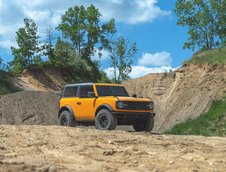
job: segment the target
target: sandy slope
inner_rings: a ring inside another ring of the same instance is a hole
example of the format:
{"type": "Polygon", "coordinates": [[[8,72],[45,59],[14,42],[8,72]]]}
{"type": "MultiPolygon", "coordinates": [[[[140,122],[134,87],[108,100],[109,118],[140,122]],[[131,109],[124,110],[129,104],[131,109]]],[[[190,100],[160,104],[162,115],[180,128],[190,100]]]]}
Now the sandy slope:
{"type": "Polygon", "coordinates": [[[0,171],[72,171],[149,171],[226,171],[226,138],[222,138],[216,137],[212,138],[191,136],[152,135],[148,133],[140,133],[120,131],[100,131],[93,129],[88,129],[68,128],[56,126],[16,126],[0,125],[0,171]]]}
{"type": "Polygon", "coordinates": [[[220,98],[226,93],[226,66],[210,65],[207,64],[202,66],[190,64],[182,67],[175,71],[170,73],[153,74],[149,74],[143,77],[125,82],[124,84],[131,94],[135,92],[139,96],[151,98],[155,103],[155,112],[156,110],[155,125],[154,131],[161,132],[167,130],[171,128],[176,124],[185,121],[190,118],[198,117],[202,113],[208,111],[209,108],[213,100],[220,98]]]}

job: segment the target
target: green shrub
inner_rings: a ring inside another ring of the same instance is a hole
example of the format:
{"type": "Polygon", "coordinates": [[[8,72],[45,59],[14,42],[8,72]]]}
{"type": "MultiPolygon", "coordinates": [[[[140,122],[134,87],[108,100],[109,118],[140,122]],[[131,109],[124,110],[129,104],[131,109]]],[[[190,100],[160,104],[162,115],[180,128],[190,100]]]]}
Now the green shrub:
{"type": "Polygon", "coordinates": [[[184,64],[187,63],[198,64],[202,64],[206,63],[211,64],[219,64],[221,65],[226,64],[226,48],[222,48],[220,49],[216,49],[205,51],[200,51],[194,54],[191,60],[186,61],[184,64]]]}

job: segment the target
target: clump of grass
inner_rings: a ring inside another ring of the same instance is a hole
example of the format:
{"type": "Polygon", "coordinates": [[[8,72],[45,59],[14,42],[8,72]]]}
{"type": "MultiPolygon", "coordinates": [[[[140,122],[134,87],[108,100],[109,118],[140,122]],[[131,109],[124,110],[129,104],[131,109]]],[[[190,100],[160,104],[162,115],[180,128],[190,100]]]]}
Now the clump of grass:
{"type": "Polygon", "coordinates": [[[224,99],[214,101],[210,109],[207,113],[202,114],[198,117],[195,119],[190,119],[183,123],[178,124],[174,126],[171,130],[164,132],[167,134],[186,135],[194,135],[213,136],[226,136],[226,97],[222,98],[224,99]]]}
{"type": "Polygon", "coordinates": [[[21,91],[21,89],[15,86],[9,76],[6,72],[0,70],[0,95],[7,94],[15,92],[21,91]]]}
{"type": "Polygon", "coordinates": [[[226,48],[222,48],[220,49],[216,49],[204,51],[200,51],[194,54],[192,58],[192,59],[186,61],[185,63],[188,64],[186,63],[199,64],[206,64],[204,63],[213,64],[217,64],[221,65],[226,64],[226,48]]]}

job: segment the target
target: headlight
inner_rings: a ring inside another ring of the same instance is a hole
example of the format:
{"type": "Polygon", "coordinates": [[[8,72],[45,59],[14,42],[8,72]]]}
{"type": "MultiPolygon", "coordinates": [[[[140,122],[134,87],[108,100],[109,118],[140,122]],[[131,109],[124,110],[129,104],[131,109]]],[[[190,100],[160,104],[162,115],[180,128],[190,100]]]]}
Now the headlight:
{"type": "Polygon", "coordinates": [[[116,108],[120,109],[124,109],[128,106],[128,102],[126,102],[118,101],[116,104],[116,108]]]}
{"type": "Polygon", "coordinates": [[[149,110],[153,110],[154,108],[154,102],[150,102],[147,106],[151,109],[149,110]]]}
{"type": "Polygon", "coordinates": [[[125,105],[124,102],[118,102],[117,104],[117,108],[122,109],[123,109],[125,105]]]}

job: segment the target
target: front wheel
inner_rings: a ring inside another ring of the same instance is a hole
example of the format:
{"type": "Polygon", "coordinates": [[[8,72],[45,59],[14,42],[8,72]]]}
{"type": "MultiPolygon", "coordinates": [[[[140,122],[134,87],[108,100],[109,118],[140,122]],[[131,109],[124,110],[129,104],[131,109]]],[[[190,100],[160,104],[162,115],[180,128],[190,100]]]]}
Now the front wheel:
{"type": "Polygon", "coordinates": [[[117,118],[110,113],[112,112],[107,111],[109,110],[103,109],[99,111],[96,116],[95,121],[95,125],[97,129],[104,130],[114,130],[116,128],[117,124],[117,118]]]}
{"type": "Polygon", "coordinates": [[[133,126],[134,130],[138,132],[142,131],[146,131],[149,132],[153,129],[154,125],[154,118],[152,117],[150,118],[146,118],[136,122],[136,123],[133,124],[133,126]]]}
{"type": "Polygon", "coordinates": [[[76,124],[74,116],[71,115],[69,111],[64,111],[60,114],[59,121],[60,125],[62,126],[66,126],[75,127],[75,123],[76,124]]]}

